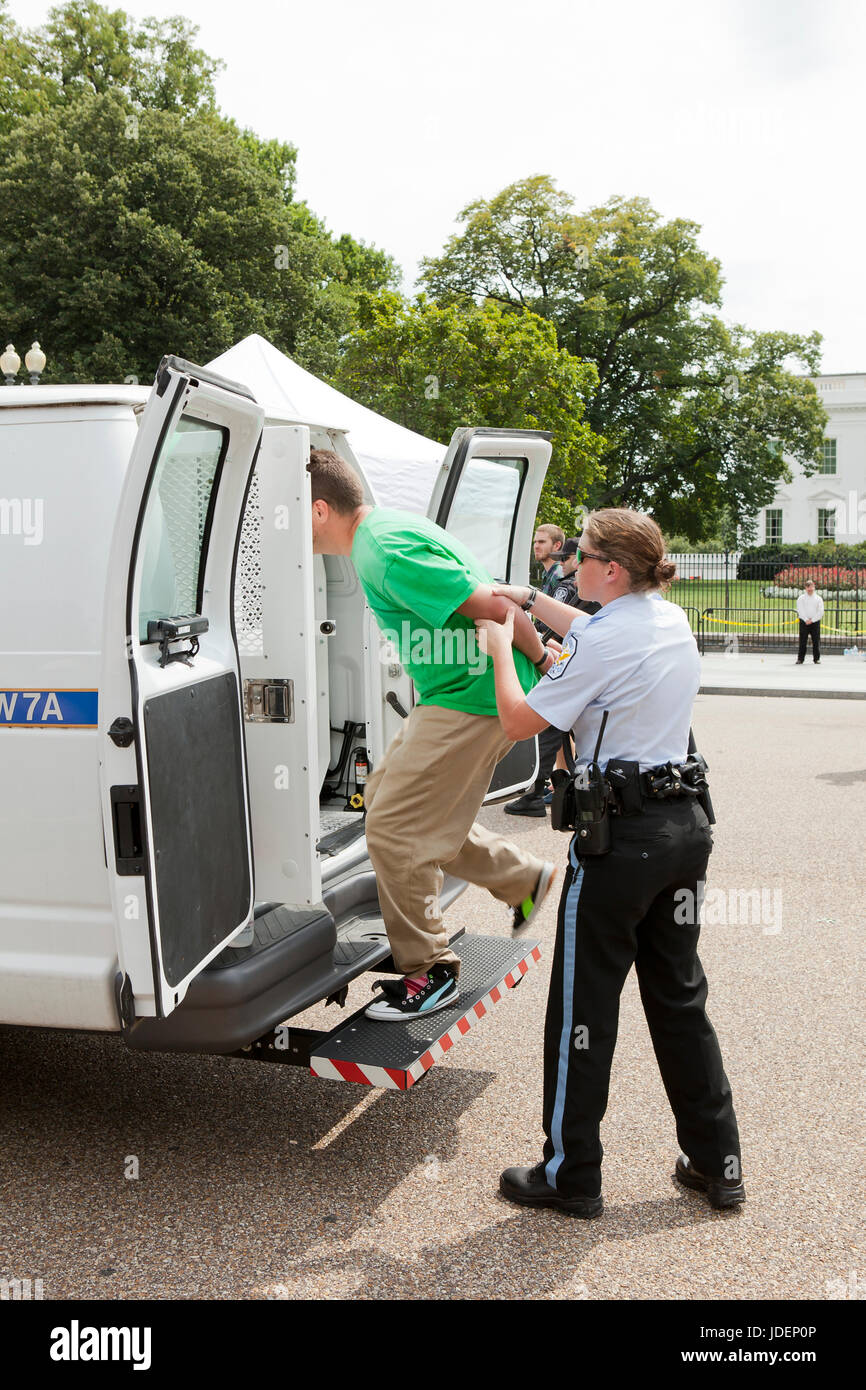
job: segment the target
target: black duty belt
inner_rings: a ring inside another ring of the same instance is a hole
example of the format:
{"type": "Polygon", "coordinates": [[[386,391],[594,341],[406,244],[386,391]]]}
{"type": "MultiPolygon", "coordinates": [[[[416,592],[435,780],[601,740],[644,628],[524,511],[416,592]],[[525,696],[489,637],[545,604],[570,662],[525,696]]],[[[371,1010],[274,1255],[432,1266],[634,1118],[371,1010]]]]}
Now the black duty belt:
{"type": "Polygon", "coordinates": [[[690,759],[684,763],[678,764],[666,763],[652,768],[640,774],[639,779],[642,795],[648,799],[667,799],[687,795],[694,795],[700,788],[701,782],[705,782],[705,763],[690,759]]]}
{"type": "MultiPolygon", "coordinates": [[[[597,820],[608,812],[598,810],[603,803],[622,816],[638,815],[646,802],[686,797],[697,798],[712,825],[715,821],[708,785],[706,760],[697,752],[693,733],[690,728],[687,758],[681,763],[666,762],[641,773],[637,762],[613,758],[608,761],[603,775],[597,763],[601,733],[591,763],[583,759],[580,784],[575,780],[575,765],[568,733],[562,733],[562,747],[569,772],[554,775],[555,804],[557,783],[560,787],[559,825],[553,827],[563,829],[571,825],[571,810],[567,807],[563,778],[573,786],[572,802],[575,798],[584,806],[591,805],[597,820]]],[[[602,724],[602,734],[607,717],[606,711],[602,724]]]]}

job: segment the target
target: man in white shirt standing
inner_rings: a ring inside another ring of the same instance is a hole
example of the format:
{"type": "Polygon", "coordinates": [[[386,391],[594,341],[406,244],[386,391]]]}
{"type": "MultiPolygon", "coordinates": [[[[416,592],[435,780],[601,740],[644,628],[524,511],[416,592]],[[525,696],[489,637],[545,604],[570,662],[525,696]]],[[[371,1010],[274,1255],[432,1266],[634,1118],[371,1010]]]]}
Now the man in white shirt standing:
{"type": "Polygon", "coordinates": [[[799,619],[799,644],[797,664],[804,664],[807,643],[807,639],[811,637],[814,664],[820,664],[820,624],[824,611],[823,599],[816,593],[814,581],[810,578],[805,582],[805,590],[797,599],[797,611],[799,619]]]}

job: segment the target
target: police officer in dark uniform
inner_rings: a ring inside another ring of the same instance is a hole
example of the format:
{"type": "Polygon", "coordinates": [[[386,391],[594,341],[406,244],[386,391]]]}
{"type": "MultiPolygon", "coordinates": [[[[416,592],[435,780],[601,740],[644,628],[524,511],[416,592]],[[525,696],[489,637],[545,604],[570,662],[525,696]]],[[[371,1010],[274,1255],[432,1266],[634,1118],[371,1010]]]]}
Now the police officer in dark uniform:
{"type": "MultiPolygon", "coordinates": [[[[536,780],[531,790],[504,806],[505,813],[540,818],[546,818],[545,788],[553,770],[562,742],[560,732],[552,726],[539,733],[538,742],[539,765],[536,780]]],[[[597,612],[600,604],[581,599],[577,588],[576,571],[576,558],[579,540],[575,537],[564,540],[560,550],[552,552],[551,559],[561,562],[562,574],[558,583],[550,592],[556,602],[590,614],[597,612]]],[[[560,638],[550,626],[536,619],[542,642],[546,644],[551,638],[560,638]]]]}
{"type": "Polygon", "coordinates": [[[689,754],[692,706],[700,683],[699,656],[684,611],[663,599],[659,590],[673,578],[675,566],[664,559],[664,539],[652,518],[625,509],[606,509],[589,515],[578,543],[578,585],[581,595],[602,605],[591,617],[520,586],[497,589],[564,635],[562,655],[526,697],[512,669],[510,623],[481,622],[494,663],[500,720],[509,735],[521,740],[550,725],[574,734],[578,780],[554,774],[572,794],[574,835],[560,904],[545,1028],[543,1125],[546,1137],[541,1162],[529,1168],[508,1168],[499,1180],[502,1195],[522,1205],[551,1207],[576,1217],[594,1217],[602,1213],[600,1124],[606,1109],[621,990],[634,964],[643,1006],[681,1147],[674,1176],[722,1209],[745,1201],[737,1124],[716,1035],[705,1011],[707,984],[698,954],[700,892],[712,846],[704,765],[689,754]]]}

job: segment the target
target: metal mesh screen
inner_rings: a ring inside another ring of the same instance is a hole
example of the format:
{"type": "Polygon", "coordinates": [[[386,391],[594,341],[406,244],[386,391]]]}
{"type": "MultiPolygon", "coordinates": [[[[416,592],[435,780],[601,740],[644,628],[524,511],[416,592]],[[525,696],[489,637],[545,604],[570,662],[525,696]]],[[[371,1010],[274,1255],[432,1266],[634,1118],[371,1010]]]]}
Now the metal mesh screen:
{"type": "Polygon", "coordinates": [[[216,471],[226,433],[224,429],[191,419],[182,419],[162,452],[148,498],[141,540],[143,555],[139,617],[140,639],[146,640],[148,619],[196,613],[199,574],[206,523],[216,471]]]}
{"type": "Polygon", "coordinates": [[[241,655],[263,655],[263,587],[261,577],[261,556],[262,516],[258,472],[253,472],[242,525],[235,581],[234,608],[238,647],[241,655]]]}

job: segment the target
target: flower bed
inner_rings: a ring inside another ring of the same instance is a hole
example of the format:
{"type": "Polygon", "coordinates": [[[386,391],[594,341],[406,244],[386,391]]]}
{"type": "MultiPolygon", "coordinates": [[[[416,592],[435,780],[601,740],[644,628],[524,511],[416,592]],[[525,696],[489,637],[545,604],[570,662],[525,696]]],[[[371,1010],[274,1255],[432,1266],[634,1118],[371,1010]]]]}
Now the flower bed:
{"type": "Polygon", "coordinates": [[[853,595],[856,591],[861,577],[856,569],[842,566],[817,564],[811,565],[788,566],[774,576],[774,586],[783,589],[798,586],[801,591],[810,577],[819,591],[824,592],[828,590],[850,589],[853,595]]]}

